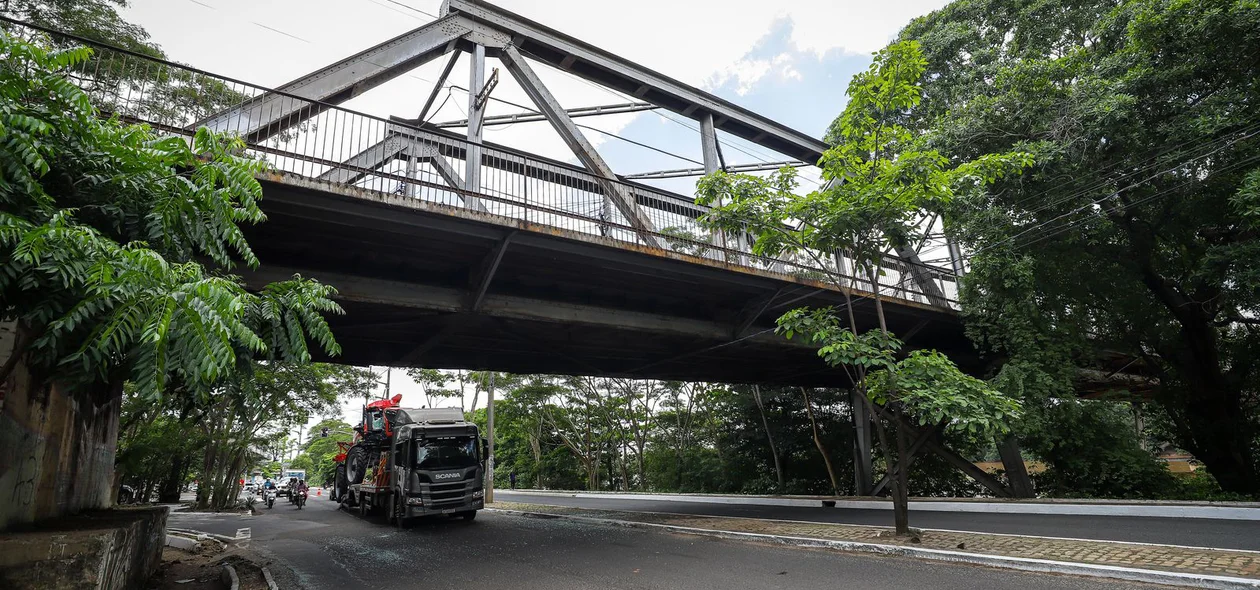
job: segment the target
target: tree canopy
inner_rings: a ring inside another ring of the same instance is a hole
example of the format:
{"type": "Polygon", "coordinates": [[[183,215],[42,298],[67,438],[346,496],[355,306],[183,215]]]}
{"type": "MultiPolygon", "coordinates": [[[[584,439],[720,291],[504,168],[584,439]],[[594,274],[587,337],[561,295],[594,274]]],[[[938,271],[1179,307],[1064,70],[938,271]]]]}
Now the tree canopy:
{"type": "Polygon", "coordinates": [[[88,58],[91,51],[81,48],[50,50],[0,33],[0,197],[0,296],[6,316],[19,319],[18,350],[4,370],[7,375],[19,358],[69,384],[131,379],[141,394],[155,398],[169,391],[205,392],[251,357],[302,362],[309,361],[308,337],[331,355],[340,351],[322,314],[340,313],[331,287],[298,277],[249,294],[236,279],[221,272],[235,264],[259,265],[238,225],[261,222],[265,217],[258,206],[262,188],[253,177],[265,164],[242,156],[242,142],[201,129],[192,138],[160,137],[148,128],[100,118],[83,91],[64,77],[64,70],[88,58]],[[209,259],[219,266],[208,270],[197,260],[209,259]]]}
{"type": "Polygon", "coordinates": [[[1168,415],[1176,442],[1204,462],[1226,490],[1260,494],[1260,331],[1260,242],[1257,238],[1260,191],[1260,121],[1256,117],[1260,92],[1260,11],[1253,0],[1106,0],[1031,2],[960,0],[905,27],[901,40],[917,40],[925,50],[924,100],[908,124],[954,161],[1017,148],[1034,154],[1037,166],[1021,177],[999,180],[992,191],[965,193],[948,209],[947,228],[971,254],[962,296],[969,333],[991,357],[1005,361],[1006,387],[1045,407],[1048,397],[1068,395],[1074,388],[1074,367],[1119,354],[1127,371],[1152,378],[1154,398],[1168,415]]]}

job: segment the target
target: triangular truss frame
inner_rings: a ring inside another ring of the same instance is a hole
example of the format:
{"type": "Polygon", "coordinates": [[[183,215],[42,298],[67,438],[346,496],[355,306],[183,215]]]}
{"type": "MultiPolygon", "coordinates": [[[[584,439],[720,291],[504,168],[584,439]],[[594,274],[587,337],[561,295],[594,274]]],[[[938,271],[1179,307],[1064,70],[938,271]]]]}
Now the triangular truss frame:
{"type": "MultiPolygon", "coordinates": [[[[646,245],[662,248],[659,231],[637,206],[644,198],[614,172],[536,73],[529,61],[546,64],[586,80],[699,122],[705,172],[726,168],[718,145],[717,130],[805,162],[817,162],[827,146],[824,142],[676,80],[481,0],[444,0],[439,19],[322,68],[196,123],[218,131],[235,131],[252,143],[264,141],[319,115],[324,109],[341,104],[444,55],[452,55],[421,111],[420,118],[395,127],[387,138],[348,158],[346,168],[333,168],[322,175],[325,180],[353,183],[361,174],[353,170],[374,170],[398,158],[406,160],[410,174],[420,162],[430,163],[447,185],[464,190],[460,195],[468,209],[487,211],[480,200],[468,194],[481,191],[481,132],[486,102],[476,100],[484,85],[484,57],[498,58],[588,172],[598,180],[604,196],[604,219],[616,208],[646,245]],[[471,55],[468,115],[468,141],[455,157],[466,162],[462,176],[443,156],[454,154],[454,148],[443,150],[450,137],[418,128],[462,51],[471,55]],[[294,102],[290,96],[304,97],[312,102],[294,102]]],[[[911,269],[907,276],[933,304],[947,306],[946,297],[914,249],[908,248],[895,252],[911,269]]],[[[746,236],[714,236],[721,246],[747,251],[746,236]]],[[[951,259],[957,250],[950,246],[951,259]]]]}

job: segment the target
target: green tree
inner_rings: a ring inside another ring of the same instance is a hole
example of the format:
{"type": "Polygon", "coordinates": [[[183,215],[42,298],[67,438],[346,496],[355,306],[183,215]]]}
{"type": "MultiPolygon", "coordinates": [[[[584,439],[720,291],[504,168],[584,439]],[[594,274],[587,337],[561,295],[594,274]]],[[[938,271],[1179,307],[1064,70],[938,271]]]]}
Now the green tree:
{"type": "MultiPolygon", "coordinates": [[[[858,280],[827,270],[830,280],[846,294],[845,320],[833,309],[795,309],[779,318],[780,331],[790,338],[798,334],[821,347],[818,354],[828,364],[845,368],[856,388],[883,408],[875,422],[889,469],[897,472],[892,488],[897,533],[908,533],[908,451],[905,422],[931,415],[942,421],[941,412],[982,405],[985,413],[952,418],[970,429],[998,429],[1016,406],[1006,404],[984,384],[967,378],[943,356],[933,353],[914,353],[899,363],[895,356],[901,344],[888,332],[878,282],[886,252],[921,241],[918,217],[923,210],[942,210],[957,194],[982,192],[986,185],[1032,163],[1029,153],[985,154],[954,165],[902,124],[923,98],[919,82],[926,65],[916,41],[895,43],[877,53],[869,70],[854,77],[848,89],[849,102],[835,124],[836,145],[825,152],[819,163],[828,185],[803,197],[795,194],[794,171],[788,167],[767,179],[716,173],[700,181],[698,202],[714,206],[704,221],[726,232],[745,230],[756,236],[753,252],[774,257],[784,252],[808,253],[823,270],[834,268],[825,261],[829,253],[845,251],[871,287],[879,329],[862,333],[853,315],[852,292],[858,280]],[[923,382],[938,386],[947,394],[931,397],[918,388],[923,382]],[[881,418],[886,418],[896,433],[894,453],[881,418]],[[884,376],[869,384],[866,379],[873,370],[884,376]]],[[[838,481],[824,448],[819,444],[836,490],[838,481]]],[[[813,425],[811,402],[805,400],[813,425]]]]}
{"type": "MultiPolygon", "coordinates": [[[[252,372],[242,372],[223,382],[203,406],[197,422],[208,444],[204,449],[201,471],[203,482],[198,491],[199,506],[220,509],[235,503],[237,474],[273,456],[268,454],[277,452],[272,441],[289,435],[295,428],[308,422],[311,416],[325,414],[337,408],[341,400],[359,398],[363,392],[354,390],[351,385],[362,382],[362,368],[331,364],[270,362],[254,364],[252,372]]],[[[312,455],[310,445],[298,456],[312,480],[329,467],[312,455]]],[[[338,422],[339,429],[349,429],[348,425],[338,422]]],[[[331,439],[314,438],[311,444],[331,439]]],[[[341,440],[349,440],[350,436],[340,433],[341,440]]]]}
{"type": "MultiPolygon", "coordinates": [[[[322,315],[342,312],[331,299],[333,288],[298,277],[249,294],[235,277],[220,273],[236,264],[259,265],[239,226],[265,219],[257,204],[262,191],[254,176],[264,164],[241,156],[243,143],[200,129],[190,138],[157,136],[151,129],[100,118],[85,93],[64,74],[92,55],[82,48],[51,50],[0,33],[0,236],[0,298],[5,316],[17,320],[15,352],[0,371],[2,381],[22,362],[41,379],[99,392],[103,400],[123,395],[124,383],[130,383],[130,403],[170,404],[169,410],[133,413],[127,419],[174,435],[196,414],[212,447],[219,423],[210,421],[211,410],[249,403],[249,390],[239,386],[253,377],[254,358],[298,365],[309,361],[308,338],[330,355],[340,351],[322,315]],[[210,259],[218,268],[210,271],[197,260],[210,259]]],[[[121,460],[153,481],[156,455],[168,449],[169,481],[177,494],[180,474],[189,471],[183,444],[158,445],[169,438],[159,433],[146,442],[129,435],[121,460]]],[[[202,474],[221,499],[246,464],[208,460],[202,474]]]]}
{"type": "MultiPolygon", "coordinates": [[[[20,22],[63,33],[43,37],[45,42],[57,48],[70,48],[79,45],[79,41],[69,35],[123,50],[99,49],[75,70],[78,83],[93,96],[97,107],[115,114],[140,117],[144,120],[182,126],[250,98],[220,80],[183,69],[168,68],[155,61],[168,59],[166,53],[152,41],[143,27],[127,21],[117,11],[129,4],[124,0],[7,0],[0,8],[0,14],[20,22]],[[124,52],[135,54],[152,59],[137,58],[124,52]]],[[[16,36],[35,35],[29,27],[0,21],[0,29],[16,36]]]]}
{"type": "Polygon", "coordinates": [[[1030,3],[1001,0],[961,0],[910,24],[900,35],[926,47],[925,100],[915,112],[914,129],[931,133],[942,152],[960,160],[1014,148],[1035,151],[1038,164],[1033,173],[957,199],[949,213],[952,230],[972,253],[962,295],[970,333],[987,353],[1017,363],[1026,387],[1062,397],[1073,389],[1071,369],[1080,361],[1120,353],[1135,361],[1126,370],[1157,379],[1155,399],[1169,416],[1176,442],[1203,462],[1226,490],[1260,494],[1260,354],[1260,239],[1260,142],[1255,138],[1260,97],[1260,11],[1253,0],[1058,0],[1030,3]]]}
{"type": "Polygon", "coordinates": [[[203,393],[216,381],[232,373],[244,358],[259,356],[304,362],[309,359],[308,333],[330,354],[339,350],[321,313],[340,313],[329,287],[301,278],[271,285],[258,294],[247,293],[233,277],[214,275],[192,260],[201,255],[227,267],[240,260],[253,267],[259,264],[237,224],[260,222],[264,217],[257,204],[262,190],[253,176],[262,164],[236,156],[242,144],[200,129],[191,140],[156,137],[150,129],[98,118],[84,93],[61,73],[90,54],[82,49],[50,51],[0,35],[0,130],[5,138],[0,145],[0,249],[5,253],[0,269],[0,295],[6,316],[18,319],[16,352],[0,373],[2,379],[22,360],[68,384],[112,383],[119,392],[123,378],[133,380],[139,393],[157,400],[164,392],[203,393]]]}
{"type": "MultiPolygon", "coordinates": [[[[353,440],[352,426],[339,419],[325,419],[310,428],[311,435],[302,452],[293,462],[293,468],[306,468],[308,481],[317,484],[334,479],[336,465],[335,458],[341,451],[338,442],[348,443],[353,440]],[[328,436],[322,436],[323,428],[328,428],[328,436]],[[298,467],[300,460],[305,467],[298,467]]],[[[346,396],[343,392],[342,398],[354,397],[353,393],[346,396]]]]}

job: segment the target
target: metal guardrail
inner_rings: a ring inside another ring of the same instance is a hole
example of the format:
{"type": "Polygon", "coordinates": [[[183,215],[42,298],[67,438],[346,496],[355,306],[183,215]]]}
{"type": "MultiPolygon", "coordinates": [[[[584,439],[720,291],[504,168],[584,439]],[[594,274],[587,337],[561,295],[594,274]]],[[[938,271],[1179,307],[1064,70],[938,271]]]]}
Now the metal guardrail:
{"type": "MultiPolygon", "coordinates": [[[[275,170],[314,179],[385,193],[399,194],[452,207],[473,208],[487,213],[644,246],[653,241],[673,251],[740,266],[792,276],[823,280],[842,276],[857,289],[872,291],[869,280],[851,278],[852,261],[841,255],[817,253],[773,259],[726,247],[698,222],[707,209],[684,196],[637,183],[599,177],[579,167],[498,145],[472,142],[434,127],[377,117],[189,67],[89,41],[45,31],[59,40],[92,47],[94,57],[67,73],[85,91],[102,114],[148,124],[166,133],[191,135],[200,123],[229,111],[237,114],[222,131],[237,131],[246,139],[251,156],[265,159],[275,170]],[[633,196],[634,213],[649,224],[647,232],[633,225],[607,194],[618,189],[633,196]],[[464,189],[462,177],[469,151],[481,157],[480,186],[475,190],[464,189]],[[257,121],[283,121],[260,129],[257,121]]],[[[916,283],[907,262],[889,257],[878,280],[881,296],[932,304],[916,283]]],[[[922,265],[951,306],[956,306],[957,287],[953,272],[939,267],[922,265]]]]}

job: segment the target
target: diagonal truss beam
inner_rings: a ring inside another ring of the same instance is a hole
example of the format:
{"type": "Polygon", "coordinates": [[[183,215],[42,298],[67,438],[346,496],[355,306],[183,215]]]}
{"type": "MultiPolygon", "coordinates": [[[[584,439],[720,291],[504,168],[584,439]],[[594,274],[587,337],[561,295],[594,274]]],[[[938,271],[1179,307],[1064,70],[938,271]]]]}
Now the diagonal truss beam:
{"type": "MultiPolygon", "coordinates": [[[[332,168],[319,176],[319,180],[342,184],[353,184],[369,174],[369,170],[377,170],[396,158],[405,158],[429,163],[449,186],[463,190],[463,181],[458,173],[443,156],[437,146],[420,142],[402,135],[392,135],[344,161],[345,167],[332,168]]],[[[483,212],[488,212],[480,200],[460,193],[456,193],[469,208],[483,212]]]]}
{"type": "Polygon", "coordinates": [[[489,287],[516,232],[510,232],[503,238],[477,267],[470,272],[469,281],[469,293],[467,307],[469,311],[474,313],[479,311],[489,287]]]}
{"type": "Polygon", "coordinates": [[[655,234],[655,229],[650,221],[639,208],[628,188],[616,181],[616,175],[538,77],[516,48],[510,43],[502,48],[500,59],[525,91],[548,119],[585,167],[593,172],[604,186],[606,198],[610,199],[648,246],[665,249],[655,234]]]}
{"type": "Polygon", "coordinates": [[[274,92],[268,92],[197,122],[191,128],[205,126],[217,132],[237,132],[251,142],[264,140],[287,128],[318,115],[329,104],[338,104],[363,93],[454,49],[458,40],[478,28],[475,23],[460,15],[449,15],[283,85],[274,92]]]}

